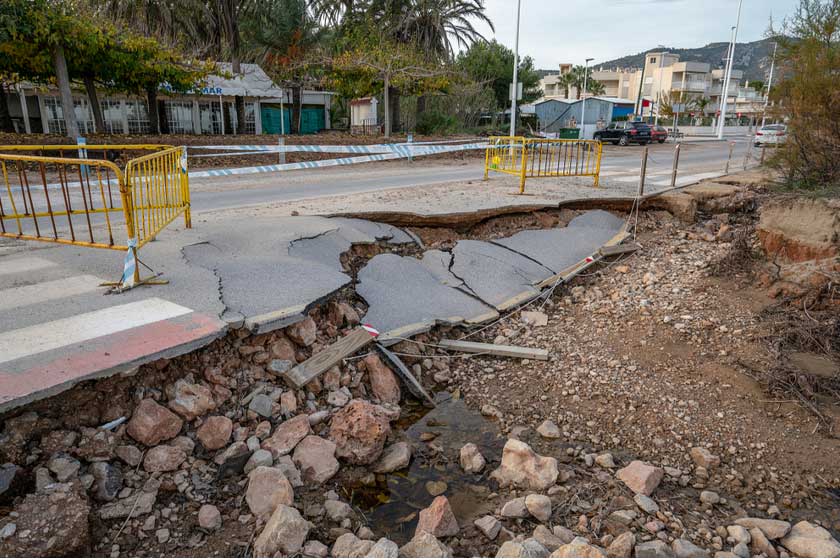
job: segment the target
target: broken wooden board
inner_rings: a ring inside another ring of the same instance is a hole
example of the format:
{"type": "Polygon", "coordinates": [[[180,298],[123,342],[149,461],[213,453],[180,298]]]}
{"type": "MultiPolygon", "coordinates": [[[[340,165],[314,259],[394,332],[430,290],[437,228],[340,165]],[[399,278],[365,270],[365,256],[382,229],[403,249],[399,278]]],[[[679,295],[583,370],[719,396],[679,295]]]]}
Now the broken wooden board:
{"type": "Polygon", "coordinates": [[[436,403],[398,356],[386,348],[381,344],[377,342],[377,347],[391,364],[396,368],[398,374],[405,384],[411,394],[417,398],[425,401],[432,407],[436,407],[436,403]]]}
{"type": "Polygon", "coordinates": [[[467,353],[480,353],[508,357],[532,359],[544,361],[548,361],[548,350],[542,349],[537,349],[515,346],[499,345],[459,340],[443,339],[437,344],[441,347],[450,350],[467,353]]]}
{"type": "Polygon", "coordinates": [[[638,243],[632,242],[618,245],[608,246],[602,247],[598,252],[600,256],[605,257],[628,253],[637,251],[641,249],[641,247],[638,243]]]}
{"type": "Polygon", "coordinates": [[[288,384],[297,389],[301,388],[326,371],[346,357],[368,344],[380,334],[375,330],[365,325],[357,328],[325,349],[281,375],[288,384]]]}

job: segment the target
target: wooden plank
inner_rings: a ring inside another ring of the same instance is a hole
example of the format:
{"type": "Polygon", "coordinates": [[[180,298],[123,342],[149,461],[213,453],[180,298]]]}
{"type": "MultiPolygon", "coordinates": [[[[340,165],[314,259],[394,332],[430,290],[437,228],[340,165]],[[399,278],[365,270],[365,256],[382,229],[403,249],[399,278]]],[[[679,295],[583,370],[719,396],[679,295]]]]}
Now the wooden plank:
{"type": "Polygon", "coordinates": [[[460,340],[443,339],[438,344],[442,347],[450,350],[468,353],[484,353],[499,356],[532,359],[544,361],[548,361],[548,350],[542,349],[536,349],[516,346],[498,345],[460,340]]]}
{"type": "Polygon", "coordinates": [[[343,359],[366,345],[377,337],[363,327],[358,327],[344,337],[340,339],[333,344],[282,375],[286,382],[293,387],[299,389],[329,369],[343,359]]]}
{"type": "Polygon", "coordinates": [[[386,348],[381,344],[377,342],[377,347],[391,364],[396,368],[398,374],[404,382],[410,393],[419,399],[424,400],[434,408],[436,404],[434,400],[417,380],[411,372],[398,356],[386,348]]]}
{"type": "Polygon", "coordinates": [[[632,242],[630,243],[603,247],[599,250],[599,254],[604,257],[612,256],[637,251],[641,249],[641,246],[637,243],[632,242]]]}

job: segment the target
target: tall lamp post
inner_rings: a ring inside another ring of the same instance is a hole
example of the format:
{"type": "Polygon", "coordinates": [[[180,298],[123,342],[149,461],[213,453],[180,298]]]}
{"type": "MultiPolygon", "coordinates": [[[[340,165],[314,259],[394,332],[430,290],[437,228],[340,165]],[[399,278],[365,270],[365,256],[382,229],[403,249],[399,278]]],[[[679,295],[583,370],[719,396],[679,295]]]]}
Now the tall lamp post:
{"type": "Polygon", "coordinates": [[[515,52],[513,72],[513,80],[511,99],[510,137],[515,136],[516,106],[517,108],[518,78],[518,56],[519,34],[521,4],[521,0],[517,0],[516,34],[515,35],[515,52]]]}
{"type": "Polygon", "coordinates": [[[766,122],[766,111],[768,106],[770,89],[772,86],[773,77],[776,54],[778,44],[775,42],[773,57],[771,63],[771,67],[769,75],[769,78],[765,93],[765,101],[763,110],[762,115],[762,121],[761,126],[764,127],[766,122]]]}
{"type": "MultiPolygon", "coordinates": [[[[738,9],[736,19],[736,24],[733,29],[732,42],[729,52],[729,58],[726,69],[726,73],[721,98],[720,122],[718,124],[718,139],[723,140],[724,125],[726,116],[728,92],[734,60],[735,48],[737,41],[738,30],[740,22],[741,11],[743,0],[739,0],[738,9]]],[[[736,103],[737,101],[737,90],[736,92],[736,103]]]]}
{"type": "Polygon", "coordinates": [[[582,97],[582,112],[579,139],[585,139],[585,115],[586,95],[587,89],[588,69],[588,65],[590,61],[595,60],[592,58],[585,58],[584,79],[582,97]]]}

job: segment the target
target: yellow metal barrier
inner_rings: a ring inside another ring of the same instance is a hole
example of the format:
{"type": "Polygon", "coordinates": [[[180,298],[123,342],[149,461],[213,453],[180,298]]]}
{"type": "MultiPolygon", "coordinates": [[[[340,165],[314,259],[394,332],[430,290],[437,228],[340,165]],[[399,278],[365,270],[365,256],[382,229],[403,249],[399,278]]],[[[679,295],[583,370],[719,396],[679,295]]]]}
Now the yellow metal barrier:
{"type": "MultiPolygon", "coordinates": [[[[189,190],[185,148],[177,147],[164,149],[129,161],[123,173],[115,163],[106,160],[64,157],[50,157],[0,153],[0,169],[4,184],[0,191],[0,237],[42,241],[90,247],[129,251],[134,264],[130,278],[123,277],[119,285],[127,287],[143,283],[161,283],[140,279],[137,250],[183,213],[186,227],[191,227],[189,190]],[[111,214],[122,213],[127,239],[123,244],[114,240],[115,219],[111,214]]],[[[50,146],[35,147],[39,150],[72,151],[91,146],[50,146]]],[[[129,149],[149,150],[158,148],[152,145],[129,145],[129,149]]],[[[21,146],[9,151],[30,151],[33,146],[21,146]]],[[[119,149],[125,146],[106,146],[119,149]]]]}
{"type": "Polygon", "coordinates": [[[602,153],[602,145],[600,141],[590,140],[578,140],[513,137],[490,137],[485,156],[485,181],[489,176],[490,171],[514,175],[520,178],[520,194],[525,192],[526,178],[578,176],[590,176],[594,178],[594,186],[599,187],[600,164],[602,153]]]}

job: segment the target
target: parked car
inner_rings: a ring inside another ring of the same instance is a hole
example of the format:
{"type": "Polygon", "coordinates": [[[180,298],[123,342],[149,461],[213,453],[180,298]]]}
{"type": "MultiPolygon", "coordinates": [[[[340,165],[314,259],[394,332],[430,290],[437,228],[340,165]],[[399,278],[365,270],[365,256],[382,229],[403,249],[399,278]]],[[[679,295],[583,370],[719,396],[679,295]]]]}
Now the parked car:
{"type": "Polygon", "coordinates": [[[594,132],[593,138],[602,142],[609,142],[624,146],[630,143],[638,143],[644,145],[651,141],[651,129],[646,123],[632,121],[634,122],[617,122],[611,123],[607,128],[594,132]]]}
{"type": "Polygon", "coordinates": [[[658,125],[651,125],[651,141],[660,143],[660,144],[665,142],[669,135],[668,131],[665,127],[658,125]]]}
{"type": "Polygon", "coordinates": [[[763,145],[777,145],[785,143],[787,136],[787,129],[786,125],[780,124],[776,124],[772,125],[768,125],[761,128],[757,131],[754,140],[755,147],[759,147],[763,145]]]}

